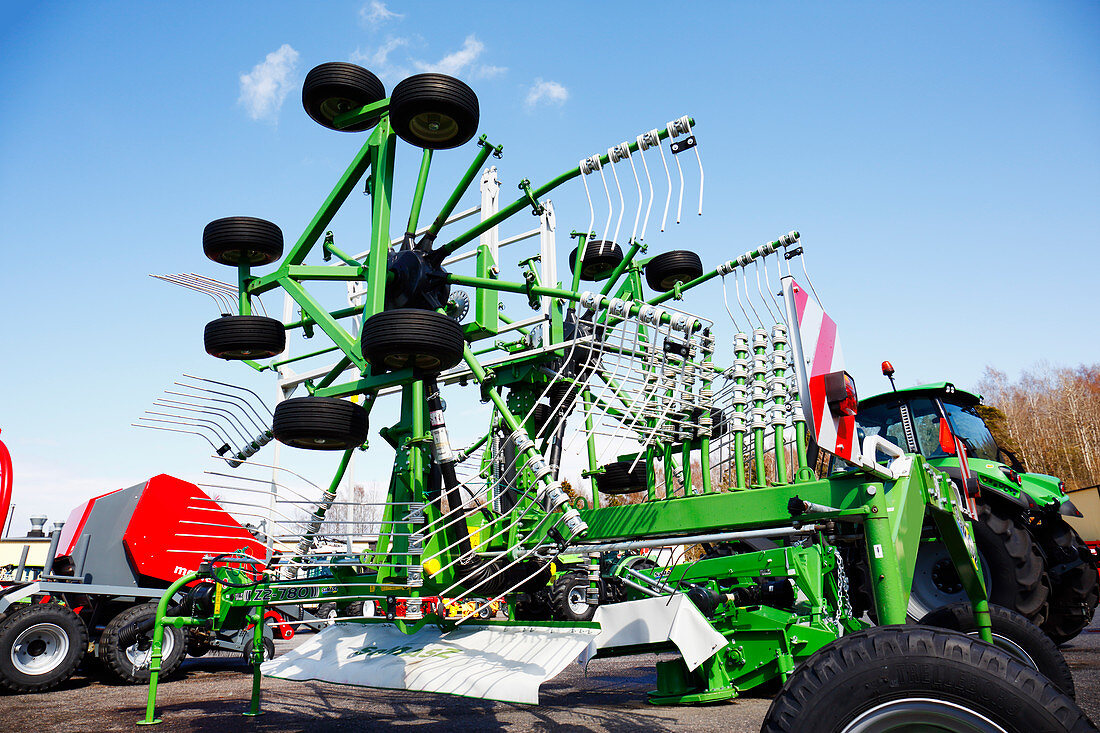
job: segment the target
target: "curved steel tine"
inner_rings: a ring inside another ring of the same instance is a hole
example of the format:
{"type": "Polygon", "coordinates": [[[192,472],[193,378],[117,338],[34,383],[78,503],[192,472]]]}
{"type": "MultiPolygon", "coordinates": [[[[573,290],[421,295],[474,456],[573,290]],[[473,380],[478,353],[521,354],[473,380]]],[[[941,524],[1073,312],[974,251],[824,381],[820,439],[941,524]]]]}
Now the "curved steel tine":
{"type": "Polygon", "coordinates": [[[618,237],[625,209],[625,201],[615,165],[614,160],[617,155],[614,148],[608,148],[608,155],[611,168],[620,200],[620,208],[615,230],[611,242],[618,244],[618,237]]]}
{"type": "Polygon", "coordinates": [[[644,241],[650,215],[654,198],[654,187],[643,149],[643,141],[644,135],[638,135],[636,141],[638,144],[638,151],[643,163],[643,167],[645,171],[649,190],[649,197],[646,209],[646,213],[641,232],[641,239],[644,241]]]}
{"type": "MultiPolygon", "coordinates": [[[[220,385],[228,388],[246,392],[254,396],[261,405],[268,413],[270,417],[273,417],[273,413],[260,396],[250,389],[236,385],[215,380],[182,373],[183,377],[220,385]]],[[[256,416],[260,417],[258,411],[256,416]]],[[[200,389],[198,386],[193,388],[200,389]]]]}

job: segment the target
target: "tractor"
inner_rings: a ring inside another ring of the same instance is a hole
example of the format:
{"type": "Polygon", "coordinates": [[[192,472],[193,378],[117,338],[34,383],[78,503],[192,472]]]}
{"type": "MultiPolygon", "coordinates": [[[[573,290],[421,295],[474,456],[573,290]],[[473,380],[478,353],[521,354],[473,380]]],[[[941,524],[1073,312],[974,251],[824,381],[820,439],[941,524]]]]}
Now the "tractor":
{"type": "MultiPolygon", "coordinates": [[[[858,423],[864,434],[881,434],[907,451],[922,454],[929,464],[945,472],[977,502],[976,540],[990,601],[1015,610],[1038,624],[1058,644],[1076,637],[1092,619],[1100,596],[1096,559],[1065,517],[1082,515],[1066,495],[1063,482],[1056,477],[1028,472],[1013,450],[998,444],[986,422],[981,396],[961,389],[946,381],[890,391],[860,401],[858,423]]],[[[932,539],[921,544],[910,602],[910,616],[918,620],[936,608],[966,598],[943,545],[932,539]]],[[[882,372],[892,380],[893,365],[884,361],[882,372]]]]}

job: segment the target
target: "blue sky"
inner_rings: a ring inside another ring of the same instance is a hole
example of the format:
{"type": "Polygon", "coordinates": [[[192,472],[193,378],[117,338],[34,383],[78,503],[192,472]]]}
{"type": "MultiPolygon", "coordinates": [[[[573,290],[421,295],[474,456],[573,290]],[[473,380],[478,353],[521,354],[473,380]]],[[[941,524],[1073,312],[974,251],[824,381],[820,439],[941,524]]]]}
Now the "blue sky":
{"type": "MultiPolygon", "coordinates": [[[[134,429],[129,425],[180,372],[244,382],[272,396],[273,384],[203,353],[200,328],[216,314],[209,300],[148,278],[148,273],[193,272],[230,276],[201,255],[200,236],[208,220],[239,213],[272,219],[292,238],[304,226],[363,139],[317,127],[300,109],[300,82],[309,68],[326,61],[351,60],[373,69],[388,86],[419,70],[443,70],[469,82],[480,96],[481,130],[506,151],[498,165],[508,193],[523,176],[541,183],[587,156],[686,113],[695,117],[707,181],[704,213],[651,240],[651,251],[693,248],[709,267],[791,229],[801,230],[816,287],[841,329],[849,369],[866,395],[885,388],[877,364],[891,358],[903,384],[945,379],[970,387],[990,364],[1012,375],[1041,359],[1065,365],[1100,362],[1095,278],[1100,209],[1100,7],[1095,3],[697,3],[684,10],[665,4],[609,3],[199,3],[4,4],[0,9],[0,247],[0,293],[7,314],[0,367],[0,430],[14,457],[18,529],[37,511],[59,520],[81,499],[165,472],[190,477],[209,466],[198,440],[134,429]]],[[[350,250],[366,239],[366,208],[354,196],[336,234],[350,250]]],[[[577,186],[554,196],[565,231],[588,223],[582,190],[577,186]]],[[[467,148],[436,156],[438,182],[451,181],[473,153],[467,148]]],[[[418,153],[407,146],[399,150],[398,200],[410,192],[418,153]]],[[[428,193],[431,212],[450,188],[441,182],[428,193]]],[[[695,306],[722,323],[714,297],[695,306]]]]}

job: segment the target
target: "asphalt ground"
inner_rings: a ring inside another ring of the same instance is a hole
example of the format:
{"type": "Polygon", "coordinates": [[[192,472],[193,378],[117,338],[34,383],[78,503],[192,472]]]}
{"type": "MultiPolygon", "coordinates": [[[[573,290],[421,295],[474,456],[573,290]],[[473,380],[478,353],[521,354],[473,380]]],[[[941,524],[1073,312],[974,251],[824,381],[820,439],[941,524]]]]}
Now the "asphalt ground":
{"type": "MultiPolygon", "coordinates": [[[[236,658],[206,657],[184,661],[181,673],[160,687],[157,710],[163,722],[152,729],[140,728],[135,723],[144,717],[147,687],[112,685],[82,671],[57,690],[35,695],[0,694],[0,731],[44,732],[163,731],[259,732],[264,731],[352,731],[423,727],[438,731],[644,731],[648,733],[663,731],[758,731],[771,699],[763,694],[705,706],[659,707],[646,703],[646,692],[656,687],[654,655],[593,661],[585,669],[576,664],[542,686],[541,702],[538,706],[501,703],[442,695],[361,688],[315,682],[293,682],[263,679],[263,715],[252,719],[241,714],[247,710],[251,687],[249,669],[236,658]]],[[[1062,649],[1074,675],[1078,703],[1094,721],[1100,721],[1100,623],[1096,623],[1062,649]]],[[[276,643],[279,654],[309,638],[299,634],[294,639],[276,643]]]]}

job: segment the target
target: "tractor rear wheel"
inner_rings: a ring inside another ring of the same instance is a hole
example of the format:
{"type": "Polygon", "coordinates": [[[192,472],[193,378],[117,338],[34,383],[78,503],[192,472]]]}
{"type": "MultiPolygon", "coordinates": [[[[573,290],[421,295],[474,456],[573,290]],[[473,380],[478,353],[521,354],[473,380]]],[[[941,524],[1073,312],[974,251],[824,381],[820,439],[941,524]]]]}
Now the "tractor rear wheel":
{"type": "MultiPolygon", "coordinates": [[[[620,247],[612,241],[595,240],[586,243],[580,266],[580,280],[585,281],[595,281],[606,279],[611,273],[623,260],[624,256],[620,247]]],[[[575,272],[578,248],[573,249],[569,255],[569,264],[571,272],[575,272]]]]}
{"type": "MultiPolygon", "coordinates": [[[[1042,556],[1027,529],[1016,519],[999,508],[979,501],[978,520],[973,525],[978,554],[990,602],[1020,613],[1034,623],[1041,625],[1046,618],[1048,610],[1049,582],[1045,570],[1042,556]]],[[[913,620],[923,617],[937,608],[966,600],[966,595],[944,544],[940,541],[920,543],[908,612],[913,620]]]]}
{"type": "Polygon", "coordinates": [[[411,367],[427,373],[438,373],[456,365],[462,360],[465,343],[462,326],[450,317],[431,310],[409,308],[384,311],[369,317],[362,327],[362,354],[376,368],[390,370],[411,367]]]}
{"type": "Polygon", "coordinates": [[[647,282],[651,289],[660,292],[666,292],[673,289],[677,282],[686,283],[702,275],[703,271],[702,263],[699,255],[694,252],[681,250],[663,253],[652,258],[645,266],[645,273],[647,282]]]}
{"type": "MultiPolygon", "coordinates": [[[[989,604],[992,627],[993,643],[1029,667],[1044,675],[1070,697],[1075,697],[1075,688],[1072,674],[1064,657],[1052,640],[1038,627],[1019,614],[995,604],[989,604]]],[[[919,624],[958,631],[976,637],[978,630],[972,605],[968,602],[956,604],[935,610],[920,620],[919,624]]]]}
{"type": "Polygon", "coordinates": [[[587,591],[589,587],[589,581],[585,572],[571,572],[561,574],[555,579],[550,592],[550,598],[552,611],[556,620],[575,622],[586,622],[591,620],[597,607],[587,604],[587,591]]]}
{"type": "Polygon", "coordinates": [[[996,647],[960,633],[926,627],[890,626],[873,628],[847,635],[820,650],[794,671],[772,703],[761,728],[762,732],[817,731],[824,733],[879,733],[907,731],[1023,731],[1054,730],[1078,732],[1096,731],[1079,707],[1050,681],[996,647]]]}
{"type": "Polygon", "coordinates": [[[72,610],[56,603],[22,605],[9,612],[0,624],[0,687],[16,692],[41,692],[58,686],[73,674],[82,660],[87,648],[88,634],[83,622],[72,610]]]}
{"type": "Polygon", "coordinates": [[[253,265],[265,265],[276,261],[282,256],[283,246],[283,237],[281,229],[272,222],[258,218],[237,216],[218,219],[207,224],[203,232],[203,247],[205,255],[214,262],[235,267],[242,263],[253,265]]]}
{"type": "Polygon", "coordinates": [[[1100,598],[1100,579],[1098,575],[1096,562],[1088,547],[1075,530],[1059,517],[1044,520],[1042,529],[1036,536],[1047,558],[1047,568],[1052,587],[1049,613],[1041,627],[1057,645],[1075,638],[1091,622],[1100,598]]]}
{"type": "Polygon", "coordinates": [[[283,324],[276,319],[258,316],[247,315],[241,316],[226,315],[208,323],[204,331],[204,346],[208,354],[226,360],[252,360],[272,357],[282,352],[286,346],[286,333],[283,324]]]}
{"type": "MultiPolygon", "coordinates": [[[[144,626],[156,618],[157,603],[153,602],[130,607],[117,614],[108,624],[100,636],[99,653],[111,675],[119,681],[130,683],[147,683],[151,675],[152,645],[154,630],[152,626],[138,631],[137,625],[144,626]]],[[[162,646],[162,657],[159,678],[164,679],[177,670],[184,657],[186,649],[186,640],[182,629],[165,625],[162,646]]]]}
{"type": "Polygon", "coordinates": [[[282,401],[276,407],[273,420],[273,433],[275,438],[286,445],[313,450],[343,450],[359,446],[366,440],[368,433],[368,413],[364,408],[348,400],[324,397],[302,397],[282,401]]]}
{"type": "Polygon", "coordinates": [[[384,85],[373,73],[359,66],[344,62],[331,62],[314,67],[306,76],[302,89],[302,103],[306,112],[315,122],[329,129],[346,132],[357,132],[369,129],[377,124],[380,116],[346,127],[337,127],[333,121],[339,115],[382,100],[386,97],[384,85]]]}
{"type": "Polygon", "coordinates": [[[436,150],[458,147],[472,138],[479,124],[479,106],[477,96],[471,88],[460,80],[439,73],[423,73],[406,78],[395,86],[390,97],[390,121],[395,133],[404,140],[417,147],[436,150]]]}

